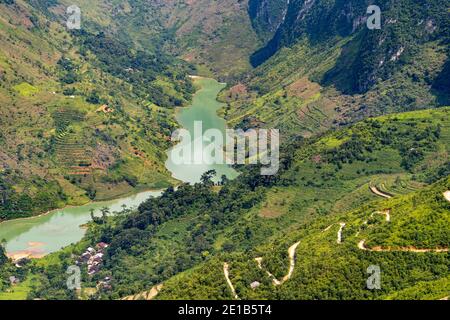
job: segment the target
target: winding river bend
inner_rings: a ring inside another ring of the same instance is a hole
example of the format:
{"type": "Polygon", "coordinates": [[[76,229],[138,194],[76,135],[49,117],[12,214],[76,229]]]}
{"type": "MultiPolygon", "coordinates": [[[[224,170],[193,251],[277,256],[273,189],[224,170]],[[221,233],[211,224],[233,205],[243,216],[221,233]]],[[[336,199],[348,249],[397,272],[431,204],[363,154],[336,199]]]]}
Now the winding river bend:
{"type": "MultiPolygon", "coordinates": [[[[0,240],[6,239],[6,250],[9,256],[15,259],[22,257],[31,257],[38,258],[59,250],[66,246],[80,241],[86,232],[81,226],[91,220],[90,212],[93,208],[98,216],[101,208],[108,207],[111,212],[121,210],[124,205],[129,208],[136,207],[151,196],[156,197],[161,194],[162,190],[144,192],[121,199],[104,202],[91,203],[86,205],[55,210],[47,214],[30,218],[7,221],[0,224],[0,240]]],[[[217,115],[217,111],[222,105],[216,100],[217,94],[226,86],[213,79],[195,77],[194,81],[200,89],[195,95],[191,107],[178,110],[177,119],[182,127],[188,130],[193,135],[194,121],[201,121],[203,125],[203,132],[213,127],[225,132],[226,122],[217,115]]],[[[239,174],[227,165],[175,165],[170,157],[170,151],[168,151],[169,158],[165,165],[179,181],[194,183],[199,181],[202,174],[206,171],[213,169],[217,171],[217,176],[225,175],[232,180],[239,174]]]]}
{"type": "Polygon", "coordinates": [[[47,214],[29,218],[6,221],[0,224],[0,239],[6,239],[6,250],[9,256],[14,259],[25,257],[39,258],[53,252],[57,251],[70,244],[78,242],[85,235],[85,229],[80,227],[91,220],[90,211],[95,209],[95,214],[99,216],[101,208],[106,207],[110,208],[111,212],[122,210],[123,204],[129,208],[136,207],[151,196],[159,196],[162,191],[148,191],[124,198],[105,202],[96,202],[81,206],[55,210],[47,214]]]}

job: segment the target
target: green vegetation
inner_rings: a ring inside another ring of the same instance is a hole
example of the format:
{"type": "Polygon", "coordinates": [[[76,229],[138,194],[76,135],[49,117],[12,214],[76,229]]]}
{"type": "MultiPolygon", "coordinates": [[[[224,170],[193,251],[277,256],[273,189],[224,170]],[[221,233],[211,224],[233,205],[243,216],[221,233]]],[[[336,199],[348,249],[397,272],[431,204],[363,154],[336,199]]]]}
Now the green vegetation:
{"type": "Polygon", "coordinates": [[[27,295],[30,290],[30,284],[32,280],[32,277],[27,277],[27,273],[24,269],[20,269],[13,266],[8,259],[5,254],[3,244],[0,244],[0,300],[23,300],[27,298],[27,295]],[[14,277],[14,279],[17,283],[13,284],[9,278],[14,277]]]}
{"type": "Polygon", "coordinates": [[[318,219],[312,223],[299,227],[290,229],[286,236],[277,238],[266,244],[258,247],[252,252],[244,252],[221,255],[200,266],[179,275],[166,282],[158,299],[231,299],[232,295],[226,284],[222,270],[223,260],[230,263],[231,280],[236,288],[238,296],[243,299],[391,299],[438,299],[446,297],[449,291],[448,270],[449,257],[447,253],[395,252],[397,246],[407,246],[413,248],[423,248],[448,247],[450,237],[448,230],[450,204],[442,197],[442,191],[450,188],[450,179],[446,179],[426,190],[390,201],[374,202],[349,213],[318,219]],[[279,279],[283,277],[288,269],[287,248],[300,239],[300,244],[296,251],[297,255],[293,277],[280,287],[274,286],[265,272],[259,270],[254,258],[263,256],[263,268],[270,271],[279,279]],[[392,252],[371,252],[358,249],[358,240],[374,236],[378,239],[378,244],[384,246],[392,246],[392,252]],[[381,290],[368,290],[365,283],[369,276],[365,270],[372,265],[378,265],[381,269],[381,290]],[[364,220],[370,218],[370,212],[383,209],[391,206],[391,224],[375,217],[365,225],[364,220]],[[343,244],[336,244],[338,224],[343,221],[347,223],[343,233],[343,244]],[[259,281],[262,285],[253,291],[249,286],[253,281],[259,281]],[[402,238],[402,242],[393,242],[389,239],[402,238]],[[423,241],[426,237],[434,242],[423,241]],[[327,230],[328,225],[335,226],[327,230]],[[415,236],[407,236],[413,232],[415,236]]]}
{"type": "Polygon", "coordinates": [[[29,216],[67,205],[80,205],[92,200],[105,200],[149,188],[167,187],[176,183],[164,166],[165,152],[170,146],[170,135],[177,126],[174,115],[174,107],[187,106],[195,89],[187,75],[193,70],[189,64],[168,54],[159,41],[152,47],[143,50],[137,38],[126,37],[118,28],[112,27],[114,20],[97,24],[104,18],[101,10],[97,8],[97,16],[83,15],[83,28],[79,31],[68,31],[60,22],[66,18],[57,14],[58,1],[30,2],[17,1],[13,3],[1,3],[0,42],[0,76],[1,80],[0,92],[1,142],[0,159],[0,220],[29,216]]]}
{"type": "MultiPolygon", "coordinates": [[[[230,103],[223,113],[233,126],[244,127],[279,127],[283,136],[288,137],[299,134],[306,137],[321,133],[332,127],[341,127],[372,116],[448,105],[448,61],[449,57],[448,44],[450,26],[441,1],[432,1],[427,4],[406,0],[399,4],[384,0],[378,3],[382,11],[382,30],[368,30],[365,23],[366,11],[371,1],[315,1],[310,3],[295,0],[291,1],[284,20],[269,43],[253,55],[252,60],[258,66],[240,81],[246,88],[246,94],[234,95],[233,87],[222,95],[222,99],[230,103]]],[[[263,29],[262,34],[271,28],[263,23],[277,22],[280,9],[269,11],[271,7],[282,6],[283,1],[255,0],[250,2],[250,13],[257,30],[263,29]]]]}
{"type": "Polygon", "coordinates": [[[365,25],[366,10],[371,1],[289,1],[271,0],[126,1],[52,0],[38,1],[0,0],[0,220],[26,217],[69,204],[76,205],[93,200],[108,199],[146,188],[167,188],[161,197],[148,199],[138,207],[108,214],[109,208],[102,209],[102,217],[93,216],[83,240],[42,259],[25,262],[20,268],[7,258],[0,245],[0,299],[117,299],[142,292],[163,283],[158,299],[234,299],[224,276],[224,262],[229,265],[230,279],[241,299],[346,299],[443,299],[450,293],[449,281],[450,203],[443,194],[450,190],[449,23],[446,6],[441,1],[381,0],[382,30],[368,30],[365,25]],[[277,176],[261,176],[258,166],[236,166],[241,173],[237,179],[213,184],[215,171],[205,172],[200,183],[173,188],[176,183],[164,166],[171,134],[177,126],[174,108],[187,106],[195,89],[188,74],[212,75],[231,84],[219,96],[226,105],[220,112],[232,128],[280,128],[282,141],[281,168],[277,176]],[[102,242],[107,243],[98,272],[88,274],[87,266],[77,260],[89,248],[102,242]],[[74,3],[83,8],[83,30],[68,32],[60,22],[66,19],[63,8],[74,3]],[[78,262],[82,270],[82,291],[68,290],[66,268],[78,262]],[[368,266],[381,268],[381,288],[373,291],[367,288],[368,266]],[[288,249],[299,242],[294,254],[289,258],[288,249]],[[112,287],[100,286],[106,278],[112,287]]]}
{"type": "Polygon", "coordinates": [[[24,82],[13,87],[14,90],[18,92],[21,96],[25,96],[26,97],[31,96],[37,93],[39,90],[35,87],[29,84],[24,82]]]}
{"type": "Polygon", "coordinates": [[[159,198],[146,200],[134,213],[126,210],[109,219],[93,222],[83,243],[38,262],[39,268],[30,272],[39,279],[29,296],[48,299],[74,297],[63,286],[59,275],[75,261],[71,254],[78,256],[90,245],[103,241],[109,244],[101,271],[94,276],[89,276],[83,270],[84,287],[95,287],[95,283],[106,277],[112,277],[112,290],[96,292],[95,298],[115,299],[145,291],[160,283],[165,284],[158,299],[232,299],[223,274],[223,262],[229,262],[231,279],[241,299],[385,299],[406,297],[410,288],[419,288],[414,291],[417,299],[438,299],[447,288],[444,280],[448,275],[448,254],[444,252],[415,252],[411,250],[448,248],[450,236],[448,230],[450,205],[442,193],[450,188],[450,181],[447,176],[430,186],[421,180],[421,173],[438,170],[439,164],[431,160],[438,154],[448,156],[448,117],[450,107],[388,116],[366,120],[346,129],[330,132],[320,137],[298,141],[285,147],[282,154],[282,170],[278,177],[261,177],[257,168],[244,168],[240,177],[217,188],[212,188],[211,178],[214,172],[205,173],[202,184],[180,186],[176,191],[171,187],[159,198]],[[280,286],[274,286],[264,270],[268,270],[279,279],[286,275],[289,265],[286,249],[300,240],[293,277],[280,286]],[[366,270],[372,264],[382,268],[382,289],[373,291],[365,289],[366,270]],[[369,185],[384,185],[395,197],[386,201],[370,192],[369,185]],[[347,223],[343,229],[341,245],[335,241],[341,222],[347,223]],[[413,148],[420,151],[421,157],[412,157],[404,151],[413,148]],[[391,251],[361,250],[358,245],[363,239],[365,247],[391,251]],[[253,291],[249,285],[257,280],[262,284],[253,291]],[[255,259],[262,256],[262,271],[255,259]],[[389,207],[390,221],[383,214],[389,207]]]}

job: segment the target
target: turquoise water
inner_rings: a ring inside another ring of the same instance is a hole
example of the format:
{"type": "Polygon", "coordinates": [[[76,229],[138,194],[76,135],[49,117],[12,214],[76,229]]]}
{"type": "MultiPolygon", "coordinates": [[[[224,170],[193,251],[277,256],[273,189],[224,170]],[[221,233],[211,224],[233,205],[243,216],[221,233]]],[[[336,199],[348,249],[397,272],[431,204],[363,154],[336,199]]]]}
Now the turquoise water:
{"type": "Polygon", "coordinates": [[[111,212],[121,210],[124,204],[129,208],[137,206],[151,196],[159,196],[162,191],[148,191],[124,198],[105,202],[99,202],[77,207],[72,207],[56,210],[48,214],[30,218],[7,221],[0,224],[0,239],[7,241],[6,250],[9,255],[20,255],[38,257],[57,251],[66,246],[79,241],[85,235],[85,230],[81,226],[91,220],[90,214],[90,210],[94,208],[96,216],[100,216],[100,209],[104,207],[110,208],[111,212]]]}
{"type": "MultiPolygon", "coordinates": [[[[194,126],[196,121],[201,123],[203,133],[210,129],[218,129],[225,137],[226,121],[217,115],[217,111],[224,105],[217,101],[217,95],[226,85],[213,79],[205,78],[199,78],[194,81],[201,89],[194,95],[192,106],[181,109],[177,115],[177,120],[184,129],[188,130],[191,136],[191,160],[196,157],[196,150],[192,147],[195,137],[194,126]]],[[[229,179],[233,179],[238,176],[238,172],[226,164],[207,164],[213,162],[210,155],[206,155],[201,164],[179,164],[172,158],[172,150],[169,150],[166,166],[172,173],[174,178],[186,182],[194,183],[199,182],[202,174],[209,170],[216,170],[217,174],[217,181],[222,175],[226,175],[229,179]]],[[[202,140],[201,142],[204,148],[212,142],[202,140]]]]}
{"type": "MultiPolygon", "coordinates": [[[[105,202],[93,203],[77,207],[71,207],[53,211],[45,215],[30,218],[7,221],[0,224],[0,240],[6,239],[6,249],[9,255],[40,257],[59,250],[64,247],[81,240],[86,232],[81,226],[91,220],[90,212],[93,208],[98,216],[102,207],[109,207],[111,212],[121,210],[123,205],[129,208],[136,207],[151,196],[159,196],[162,191],[151,191],[141,193],[121,199],[105,202]]],[[[192,106],[179,111],[177,118],[182,127],[193,133],[195,121],[201,121],[204,131],[214,128],[224,132],[226,128],[226,122],[215,113],[223,105],[216,100],[217,94],[226,86],[212,79],[201,78],[195,81],[201,88],[194,97],[192,106]]],[[[165,166],[172,172],[174,177],[181,181],[193,183],[199,181],[202,174],[207,171],[213,169],[217,171],[217,176],[225,175],[232,180],[239,174],[227,165],[209,165],[205,164],[187,165],[177,165],[173,163],[170,157],[165,166]]]]}

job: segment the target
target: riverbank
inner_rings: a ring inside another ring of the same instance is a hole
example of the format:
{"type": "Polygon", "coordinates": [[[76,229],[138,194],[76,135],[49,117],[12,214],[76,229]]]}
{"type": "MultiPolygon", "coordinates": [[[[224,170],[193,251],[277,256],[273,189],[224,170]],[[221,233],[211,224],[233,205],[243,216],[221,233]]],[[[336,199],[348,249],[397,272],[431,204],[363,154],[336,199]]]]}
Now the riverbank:
{"type": "Polygon", "coordinates": [[[57,251],[73,243],[79,242],[86,233],[86,228],[80,227],[91,221],[91,210],[95,215],[99,215],[103,207],[109,208],[110,212],[121,211],[125,205],[128,208],[134,208],[138,206],[149,198],[160,196],[164,190],[153,190],[134,194],[124,198],[109,201],[93,202],[83,206],[68,207],[63,209],[57,209],[41,215],[22,219],[18,219],[6,221],[0,224],[0,239],[6,239],[6,251],[9,256],[15,258],[29,256],[27,257],[40,258],[46,255],[57,251]]]}
{"type": "Polygon", "coordinates": [[[7,222],[16,221],[28,220],[43,217],[47,215],[51,214],[57,211],[85,206],[91,204],[100,204],[105,203],[116,200],[120,200],[119,201],[131,196],[137,195],[144,192],[158,192],[164,190],[168,188],[161,189],[143,188],[137,188],[132,191],[121,194],[118,196],[100,200],[91,200],[81,204],[77,205],[67,205],[34,215],[26,217],[3,220],[0,220],[0,225],[7,222]]]}

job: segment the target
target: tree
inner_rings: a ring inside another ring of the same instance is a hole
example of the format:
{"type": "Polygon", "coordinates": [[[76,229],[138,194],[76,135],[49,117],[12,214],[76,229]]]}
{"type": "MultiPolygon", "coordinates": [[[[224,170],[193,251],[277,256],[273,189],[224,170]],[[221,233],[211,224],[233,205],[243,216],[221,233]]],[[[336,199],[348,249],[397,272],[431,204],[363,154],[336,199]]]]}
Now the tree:
{"type": "Polygon", "coordinates": [[[225,185],[229,180],[227,176],[226,175],[222,175],[221,178],[220,184],[223,185],[225,185]]]}
{"type": "Polygon", "coordinates": [[[107,217],[110,213],[110,209],[107,207],[103,207],[100,209],[102,216],[103,223],[104,222],[106,222],[107,217]]]}
{"type": "Polygon", "coordinates": [[[203,185],[204,184],[206,186],[211,186],[214,184],[212,180],[216,175],[217,174],[216,170],[210,170],[202,174],[201,179],[200,179],[203,185]]]}

